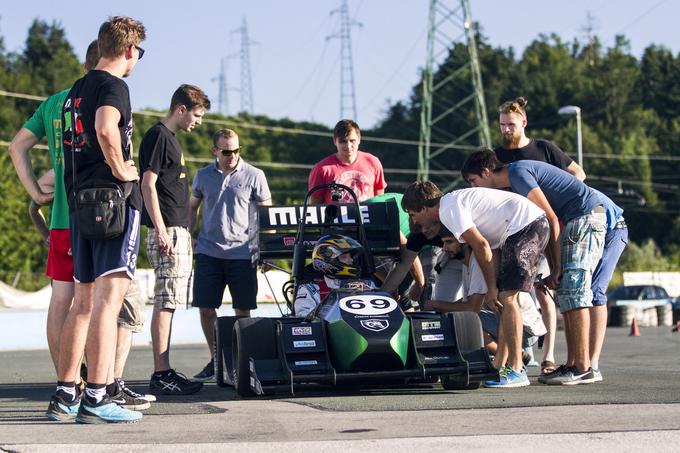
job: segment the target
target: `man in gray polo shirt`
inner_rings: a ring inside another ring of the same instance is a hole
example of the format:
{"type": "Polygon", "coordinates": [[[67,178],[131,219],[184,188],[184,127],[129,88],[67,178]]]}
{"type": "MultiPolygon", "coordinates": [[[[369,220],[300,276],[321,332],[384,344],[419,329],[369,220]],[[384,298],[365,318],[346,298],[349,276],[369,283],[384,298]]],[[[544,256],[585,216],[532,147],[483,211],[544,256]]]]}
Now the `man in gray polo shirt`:
{"type": "MultiPolygon", "coordinates": [[[[256,308],[257,282],[256,269],[252,257],[256,256],[251,240],[257,232],[257,205],[271,205],[271,195],[264,172],[247,163],[240,157],[241,151],[237,134],[230,129],[221,129],[214,134],[212,154],[216,157],[216,161],[199,170],[194,179],[190,204],[190,230],[194,231],[197,221],[198,209],[202,203],[202,225],[194,252],[196,259],[194,270],[193,306],[199,307],[201,323],[211,357],[214,343],[214,325],[216,318],[216,310],[221,305],[224,291],[227,284],[232,298],[234,311],[237,316],[250,316],[250,311],[256,308]]],[[[193,378],[204,381],[214,378],[214,366],[212,360],[193,378]]]]}

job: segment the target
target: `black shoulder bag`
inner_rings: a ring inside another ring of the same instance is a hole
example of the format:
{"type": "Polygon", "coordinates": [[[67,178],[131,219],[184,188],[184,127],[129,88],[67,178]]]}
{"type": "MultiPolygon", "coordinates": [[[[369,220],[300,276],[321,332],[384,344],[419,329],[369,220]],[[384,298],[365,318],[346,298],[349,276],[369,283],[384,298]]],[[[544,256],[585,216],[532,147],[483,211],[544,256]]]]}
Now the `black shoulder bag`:
{"type": "Polygon", "coordinates": [[[77,189],[75,155],[75,137],[77,129],[77,120],[75,109],[75,103],[72,99],[71,106],[72,126],[71,154],[73,189],[75,200],[75,217],[80,235],[84,238],[90,240],[105,240],[114,238],[122,234],[126,225],[126,198],[131,194],[132,184],[125,184],[121,185],[114,182],[99,184],[95,186],[77,189]]]}

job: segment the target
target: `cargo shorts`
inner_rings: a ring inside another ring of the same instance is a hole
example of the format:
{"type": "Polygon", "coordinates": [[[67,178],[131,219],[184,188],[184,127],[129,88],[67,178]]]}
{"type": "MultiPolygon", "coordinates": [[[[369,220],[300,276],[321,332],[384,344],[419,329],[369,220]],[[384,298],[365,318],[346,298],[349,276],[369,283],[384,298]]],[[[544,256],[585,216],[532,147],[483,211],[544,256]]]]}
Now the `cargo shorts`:
{"type": "Polygon", "coordinates": [[[588,214],[573,219],[566,224],[561,234],[561,257],[562,275],[557,292],[557,298],[561,313],[580,308],[588,308],[593,307],[593,293],[591,287],[593,275],[596,267],[602,256],[607,227],[606,222],[606,215],[603,210],[596,210],[588,214]]]}
{"type": "Polygon", "coordinates": [[[133,278],[125,295],[123,303],[118,318],[118,326],[128,329],[135,333],[139,333],[143,330],[143,326],[146,319],[146,301],[142,297],[136,279],[133,278]]]}
{"type": "Polygon", "coordinates": [[[192,269],[192,239],[187,227],[167,227],[166,231],[173,244],[174,251],[172,255],[167,255],[160,252],[157,241],[155,229],[149,227],[147,238],[147,257],[154,270],[155,279],[154,290],[154,307],[161,309],[168,309],[187,308],[189,304],[190,281],[192,269]]]}

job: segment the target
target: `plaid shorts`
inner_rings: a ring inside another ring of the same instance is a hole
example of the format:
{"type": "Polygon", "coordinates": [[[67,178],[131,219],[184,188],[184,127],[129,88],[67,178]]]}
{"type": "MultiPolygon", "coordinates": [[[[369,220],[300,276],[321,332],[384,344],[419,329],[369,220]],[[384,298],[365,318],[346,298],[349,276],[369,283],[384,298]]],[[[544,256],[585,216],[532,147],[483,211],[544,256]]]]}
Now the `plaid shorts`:
{"type": "Polygon", "coordinates": [[[155,276],[154,295],[154,307],[162,309],[168,309],[185,308],[189,306],[190,279],[192,268],[192,238],[187,228],[181,227],[169,227],[165,229],[173,244],[174,251],[172,255],[161,254],[158,246],[155,229],[149,227],[147,238],[147,254],[149,262],[154,269],[155,276]]]}
{"type": "Polygon", "coordinates": [[[607,227],[606,222],[606,216],[604,212],[596,212],[575,218],[566,224],[562,232],[561,239],[561,257],[562,275],[557,292],[557,299],[562,313],[579,308],[588,308],[593,306],[593,294],[591,288],[593,273],[602,255],[607,227]]]}

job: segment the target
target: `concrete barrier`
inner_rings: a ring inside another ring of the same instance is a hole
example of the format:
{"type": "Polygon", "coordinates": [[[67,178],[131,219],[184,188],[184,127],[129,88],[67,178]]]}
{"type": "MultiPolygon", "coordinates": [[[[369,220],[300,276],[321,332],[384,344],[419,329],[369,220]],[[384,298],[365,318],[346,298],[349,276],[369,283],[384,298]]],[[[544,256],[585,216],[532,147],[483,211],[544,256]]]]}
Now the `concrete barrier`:
{"type": "Polygon", "coordinates": [[[622,327],[631,326],[634,315],[634,307],[627,305],[617,306],[611,307],[609,315],[609,325],[615,327],[622,327]]]}
{"type": "Polygon", "coordinates": [[[638,326],[643,327],[672,326],[674,322],[672,309],[670,304],[661,306],[642,308],[638,308],[631,305],[613,306],[609,312],[609,320],[608,325],[615,327],[627,327],[631,325],[634,318],[638,320],[638,326]]]}
{"type": "Polygon", "coordinates": [[[664,326],[668,327],[673,325],[673,313],[671,304],[665,304],[667,305],[658,306],[656,307],[657,313],[658,322],[657,326],[664,326]]]}

